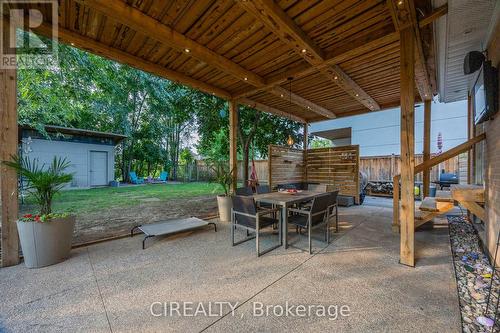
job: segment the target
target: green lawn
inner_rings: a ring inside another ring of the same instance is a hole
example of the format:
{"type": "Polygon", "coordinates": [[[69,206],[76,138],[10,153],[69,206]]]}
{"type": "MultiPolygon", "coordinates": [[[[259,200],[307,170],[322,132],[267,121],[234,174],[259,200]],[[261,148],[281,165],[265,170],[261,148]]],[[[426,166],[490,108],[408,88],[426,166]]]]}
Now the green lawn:
{"type": "MultiPolygon", "coordinates": [[[[148,199],[158,199],[162,201],[175,198],[187,198],[206,195],[216,195],[222,192],[221,188],[218,184],[208,183],[183,183],[181,184],[161,184],[138,186],[131,186],[112,188],[111,187],[79,190],[66,190],[57,195],[54,203],[53,210],[57,212],[69,212],[77,214],[101,210],[106,208],[127,207],[140,204],[148,199]]],[[[25,202],[30,206],[34,202],[29,196],[25,202]]],[[[30,207],[22,207],[28,209],[30,207]]]]}

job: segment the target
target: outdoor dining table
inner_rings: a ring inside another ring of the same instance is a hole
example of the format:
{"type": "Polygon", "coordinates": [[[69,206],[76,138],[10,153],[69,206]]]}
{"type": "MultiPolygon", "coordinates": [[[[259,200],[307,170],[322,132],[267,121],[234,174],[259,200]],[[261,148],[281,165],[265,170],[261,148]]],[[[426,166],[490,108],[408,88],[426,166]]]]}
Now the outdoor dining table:
{"type": "Polygon", "coordinates": [[[288,248],[288,217],[287,210],[292,206],[298,203],[305,202],[309,201],[313,199],[317,196],[325,194],[321,192],[309,191],[301,191],[294,193],[290,193],[283,191],[281,192],[275,192],[260,194],[254,194],[254,200],[258,203],[265,203],[270,204],[281,207],[282,213],[281,212],[282,232],[283,242],[286,248],[288,248]]]}

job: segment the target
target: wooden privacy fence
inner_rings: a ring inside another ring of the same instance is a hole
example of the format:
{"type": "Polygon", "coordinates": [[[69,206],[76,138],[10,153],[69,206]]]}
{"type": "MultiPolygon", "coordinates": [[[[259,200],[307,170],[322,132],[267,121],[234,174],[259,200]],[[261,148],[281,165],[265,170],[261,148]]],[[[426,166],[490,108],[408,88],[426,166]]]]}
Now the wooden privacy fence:
{"type": "Polygon", "coordinates": [[[359,202],[359,145],[330,148],[309,149],[305,150],[271,145],[269,148],[269,182],[272,188],[279,184],[307,182],[305,183],[318,183],[331,185],[340,190],[340,194],[354,197],[357,203],[359,202]]]}
{"type": "MultiPolygon", "coordinates": [[[[392,182],[394,176],[400,174],[401,170],[401,159],[399,155],[391,155],[387,156],[360,157],[360,170],[366,174],[369,181],[383,181],[392,182]]],[[[459,175],[460,180],[466,182],[467,176],[467,154],[461,154],[436,166],[431,169],[431,182],[439,179],[440,170],[444,169],[448,173],[453,173],[459,175]]],[[[423,163],[423,155],[415,155],[415,164],[417,165],[423,163]]],[[[415,176],[415,181],[422,181],[422,173],[420,173],[415,176]]],[[[435,153],[430,158],[437,156],[435,153]]]]}
{"type": "MultiPolygon", "coordinates": [[[[367,175],[369,181],[378,182],[392,182],[394,176],[400,173],[400,155],[388,155],[382,156],[360,157],[359,170],[363,172],[367,175]]],[[[283,155],[282,161],[278,158],[288,147],[272,146],[277,159],[275,166],[278,171],[284,176],[291,172],[290,176],[296,178],[296,174],[307,171],[301,169],[305,164],[302,156],[303,150],[287,151],[287,155],[283,155]]],[[[462,154],[434,167],[431,171],[431,181],[437,180],[440,170],[443,169],[447,172],[459,174],[460,183],[467,183],[467,154],[462,154]]],[[[181,180],[188,181],[206,181],[213,178],[213,173],[203,160],[199,160],[189,168],[189,178],[180,177],[181,180]]],[[[257,175],[260,183],[268,183],[270,175],[269,172],[269,160],[254,160],[257,175]]],[[[320,158],[324,154],[325,159],[330,153],[326,153],[330,148],[309,149],[320,158]]],[[[243,183],[243,165],[242,161],[238,161],[238,180],[243,183]]],[[[272,182],[276,185],[290,182],[285,179],[278,178],[272,182]]],[[[423,155],[415,155],[416,164],[423,162],[423,155]]],[[[338,174],[328,174],[339,180],[343,175],[339,168],[338,174]]],[[[319,176],[320,169],[317,173],[315,170],[309,170],[313,177],[319,176]]],[[[422,181],[422,173],[415,176],[415,181],[422,181]]],[[[321,182],[322,180],[318,178],[314,180],[308,179],[311,182],[321,182]]],[[[249,167],[249,173],[250,175],[252,165],[250,160],[249,167]]],[[[179,174],[183,174],[183,170],[179,169],[179,174]]],[[[334,148],[339,151],[342,147],[334,148]]],[[[332,169],[327,167],[323,171],[332,169]]],[[[316,163],[313,159],[310,163],[316,163]]]]}
{"type": "MultiPolygon", "coordinates": [[[[193,164],[195,169],[191,173],[191,177],[188,181],[207,181],[213,179],[215,175],[213,171],[207,164],[204,160],[198,160],[193,164]]],[[[268,165],[268,160],[256,160],[254,161],[258,179],[260,183],[267,183],[269,178],[268,165]]],[[[238,170],[238,181],[243,182],[243,162],[238,160],[237,172],[238,170]]],[[[249,165],[249,177],[251,172],[252,163],[250,160],[249,165]]]]}

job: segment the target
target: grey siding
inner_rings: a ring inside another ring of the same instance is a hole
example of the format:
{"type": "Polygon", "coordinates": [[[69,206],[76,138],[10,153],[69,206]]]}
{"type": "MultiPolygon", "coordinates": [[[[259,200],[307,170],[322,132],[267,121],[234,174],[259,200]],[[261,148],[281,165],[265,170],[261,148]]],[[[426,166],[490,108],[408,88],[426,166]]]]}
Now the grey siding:
{"type": "MultiPolygon", "coordinates": [[[[68,171],[74,174],[73,182],[66,187],[70,188],[86,188],[90,187],[90,151],[98,151],[107,152],[108,159],[107,178],[107,182],[114,180],[114,146],[83,143],[77,143],[61,141],[37,139],[33,139],[29,147],[30,151],[28,155],[30,159],[38,158],[40,163],[50,164],[55,156],[65,157],[71,164],[68,171]]],[[[23,151],[27,150],[23,142],[23,151]]]]}

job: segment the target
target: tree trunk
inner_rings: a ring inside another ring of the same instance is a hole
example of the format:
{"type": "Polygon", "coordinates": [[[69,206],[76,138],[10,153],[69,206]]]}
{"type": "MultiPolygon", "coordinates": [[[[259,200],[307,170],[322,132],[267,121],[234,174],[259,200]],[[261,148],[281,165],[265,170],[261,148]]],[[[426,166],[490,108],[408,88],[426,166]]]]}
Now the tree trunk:
{"type": "Polygon", "coordinates": [[[247,141],[244,146],[243,149],[243,177],[244,185],[246,186],[249,179],[249,146],[250,146],[247,141]]]}

